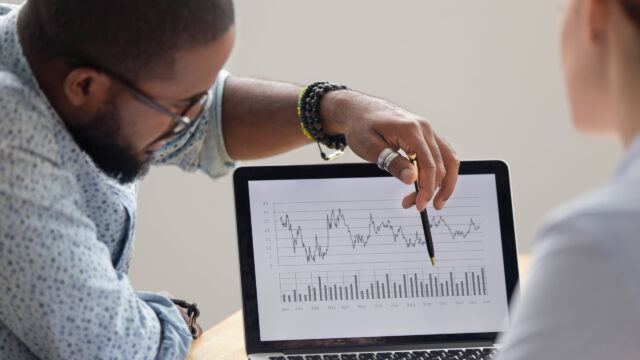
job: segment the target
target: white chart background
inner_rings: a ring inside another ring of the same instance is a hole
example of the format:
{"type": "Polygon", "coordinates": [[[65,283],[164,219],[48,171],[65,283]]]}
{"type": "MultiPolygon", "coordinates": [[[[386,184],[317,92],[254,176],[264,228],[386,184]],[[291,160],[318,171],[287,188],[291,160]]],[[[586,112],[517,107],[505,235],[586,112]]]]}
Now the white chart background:
{"type": "Polygon", "coordinates": [[[415,209],[402,210],[401,199],[413,189],[392,178],[365,178],[253,181],[249,183],[261,340],[265,341],[284,340],[492,332],[505,330],[507,306],[495,180],[494,175],[465,175],[460,178],[456,191],[442,212],[428,208],[437,261],[435,269],[429,262],[419,215],[415,209]],[[437,295],[426,296],[410,278],[417,278],[421,286],[437,277],[441,280],[437,295]],[[464,288],[465,274],[478,280],[477,289],[462,294],[448,280],[453,276],[456,284],[464,288]],[[386,289],[391,298],[382,296],[378,289],[388,275],[392,283],[405,287],[407,296],[398,289],[386,289]],[[357,298],[349,298],[350,288],[358,284],[357,298]],[[449,285],[452,289],[449,294],[443,292],[449,285]],[[332,289],[344,288],[344,294],[332,289]]]}

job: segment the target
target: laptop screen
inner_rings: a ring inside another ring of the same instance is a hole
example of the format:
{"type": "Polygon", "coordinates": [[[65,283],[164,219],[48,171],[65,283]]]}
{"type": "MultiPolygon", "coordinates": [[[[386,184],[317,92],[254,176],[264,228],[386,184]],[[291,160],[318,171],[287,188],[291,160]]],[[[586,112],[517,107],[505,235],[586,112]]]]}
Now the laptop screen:
{"type": "Polygon", "coordinates": [[[435,249],[436,265],[430,263],[420,216],[415,208],[402,209],[401,199],[413,191],[413,186],[408,186],[391,177],[352,177],[256,180],[248,180],[248,189],[260,341],[275,341],[480,333],[494,333],[506,330],[508,313],[508,292],[505,276],[496,174],[462,174],[459,179],[456,191],[441,212],[428,207],[428,217],[435,249]]]}

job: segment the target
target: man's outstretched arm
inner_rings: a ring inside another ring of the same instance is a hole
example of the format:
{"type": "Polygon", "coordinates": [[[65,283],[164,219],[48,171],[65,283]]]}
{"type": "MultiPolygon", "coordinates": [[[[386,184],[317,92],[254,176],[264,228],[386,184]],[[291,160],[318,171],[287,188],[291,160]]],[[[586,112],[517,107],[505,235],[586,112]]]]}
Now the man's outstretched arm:
{"type": "MultiPolygon", "coordinates": [[[[417,198],[411,197],[405,199],[405,205],[416,202],[419,209],[424,208],[439,186],[433,205],[440,209],[453,192],[457,178],[459,162],[452,147],[434,131],[428,121],[387,101],[349,90],[329,92],[322,100],[320,110],[324,131],[329,135],[344,134],[351,149],[364,160],[375,162],[383,148],[403,149],[406,153],[414,153],[418,155],[419,178],[421,190],[417,198]]],[[[284,83],[231,76],[226,79],[222,101],[222,132],[229,157],[235,160],[257,159],[276,155],[301,146],[310,143],[301,130],[297,112],[297,102],[302,87],[284,83]]],[[[398,157],[389,168],[390,173],[410,185],[417,176],[415,169],[408,160],[398,157]]]]}

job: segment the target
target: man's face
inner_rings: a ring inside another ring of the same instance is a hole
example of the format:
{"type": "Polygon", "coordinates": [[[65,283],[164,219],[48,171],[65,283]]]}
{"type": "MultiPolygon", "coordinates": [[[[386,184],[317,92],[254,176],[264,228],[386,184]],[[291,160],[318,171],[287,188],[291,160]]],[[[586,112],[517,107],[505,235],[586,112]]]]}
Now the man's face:
{"type": "MultiPolygon", "coordinates": [[[[148,168],[151,155],[171,139],[172,130],[175,125],[171,117],[148,106],[132,95],[126,86],[112,78],[109,94],[93,114],[87,115],[85,121],[71,121],[76,125],[69,128],[79,146],[90,155],[93,160],[105,173],[123,183],[129,183],[145,173],[148,168]]],[[[233,26],[224,36],[209,44],[175,54],[173,74],[168,78],[143,81],[134,85],[160,105],[175,114],[180,114],[191,104],[194,97],[210,90],[230,53],[235,39],[233,26]]]]}

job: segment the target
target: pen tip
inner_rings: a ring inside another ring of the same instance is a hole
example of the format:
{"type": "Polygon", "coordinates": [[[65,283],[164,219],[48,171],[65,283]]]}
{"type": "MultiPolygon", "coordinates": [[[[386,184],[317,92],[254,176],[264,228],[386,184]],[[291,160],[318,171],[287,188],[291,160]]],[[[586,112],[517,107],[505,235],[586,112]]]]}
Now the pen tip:
{"type": "Polygon", "coordinates": [[[431,260],[432,266],[435,266],[435,257],[431,257],[431,260]]]}

